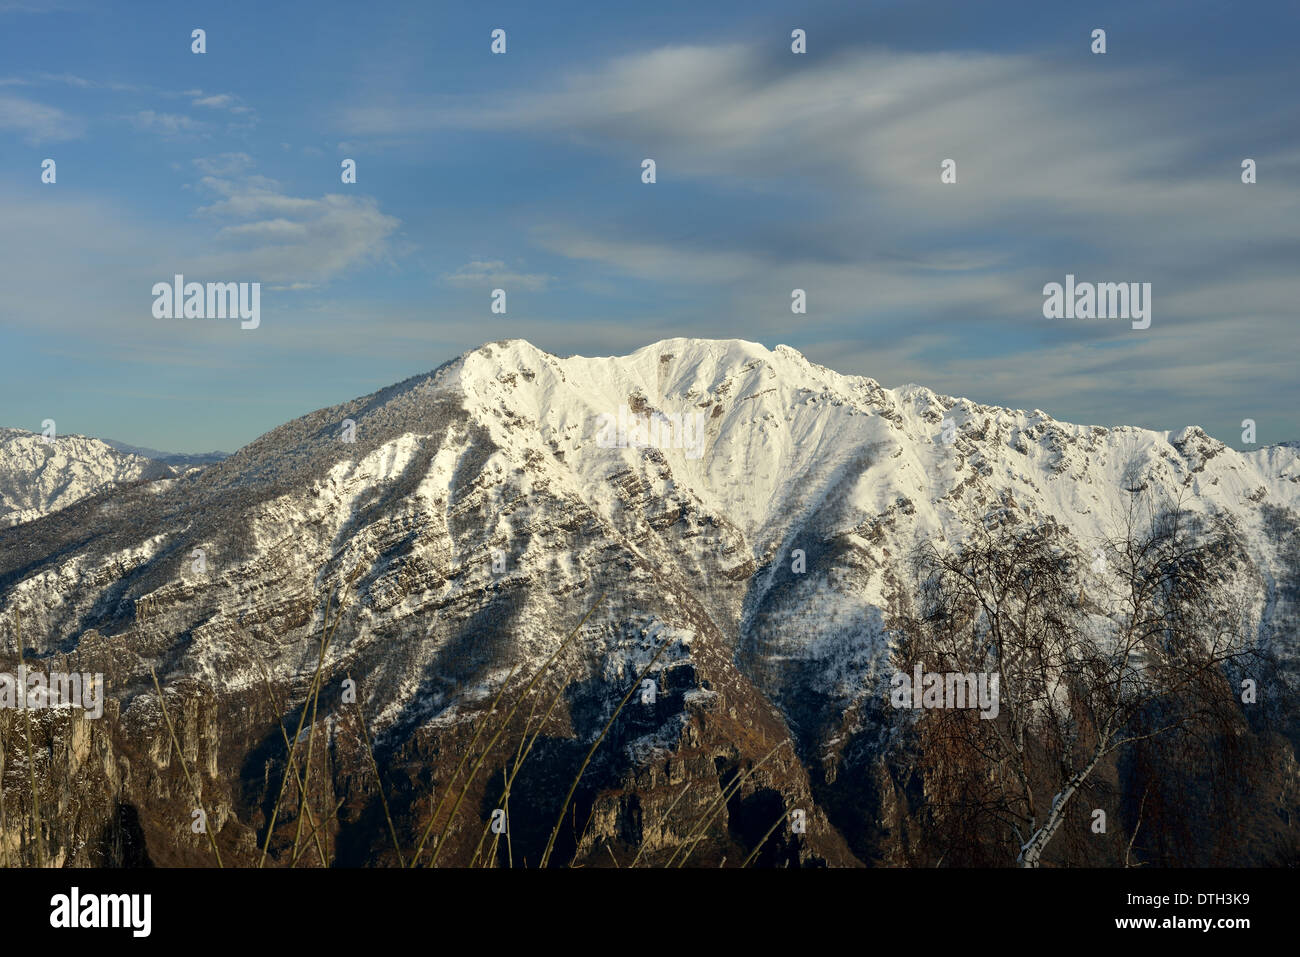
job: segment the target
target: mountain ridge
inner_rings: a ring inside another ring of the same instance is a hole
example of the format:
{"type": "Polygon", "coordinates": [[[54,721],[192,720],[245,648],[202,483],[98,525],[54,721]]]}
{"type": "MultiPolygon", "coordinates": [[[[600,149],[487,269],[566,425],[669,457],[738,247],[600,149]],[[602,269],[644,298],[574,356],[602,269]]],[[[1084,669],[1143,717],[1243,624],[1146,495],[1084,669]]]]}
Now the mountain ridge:
{"type": "MultiPolygon", "coordinates": [[[[894,389],[818,366],[787,346],[680,338],[659,341],[620,358],[556,357],[518,339],[486,344],[421,375],[284,423],[219,462],[166,482],[125,484],[0,533],[0,616],[21,606],[29,657],[90,662],[105,673],[123,723],[157,724],[151,666],[167,684],[190,688],[235,725],[225,733],[223,809],[234,840],[258,820],[246,738],[277,748],[260,699],[266,681],[291,700],[316,669],[325,595],[345,591],[352,601],[322,667],[332,684],[355,677],[383,760],[427,765],[439,780],[448,746],[512,671],[537,669],[600,594],[606,595],[584,629],[568,706],[569,734],[593,736],[659,639],[672,642],[656,673],[676,697],[612,741],[587,798],[608,838],[632,827],[627,792],[650,804],[662,800],[656,782],[680,760],[734,767],[738,740],[791,740],[796,757],[769,786],[833,818],[844,789],[871,769],[898,730],[881,697],[898,616],[916,599],[907,559],[925,541],[959,544],[990,520],[1062,528],[1062,546],[1086,556],[1122,522],[1133,488],[1229,525],[1246,563],[1239,578],[1256,642],[1293,660],[1300,587],[1300,450],[1278,446],[1239,454],[1193,426],[1170,432],[1064,424],[1039,411],[998,409],[911,385],[894,389]],[[625,408],[628,415],[703,416],[703,456],[687,448],[600,444],[598,421],[625,408]]],[[[826,819],[820,837],[789,845],[797,858],[845,863],[888,854],[840,818],[826,819]]],[[[166,771],[146,764],[150,787],[162,787],[166,771]]]]}

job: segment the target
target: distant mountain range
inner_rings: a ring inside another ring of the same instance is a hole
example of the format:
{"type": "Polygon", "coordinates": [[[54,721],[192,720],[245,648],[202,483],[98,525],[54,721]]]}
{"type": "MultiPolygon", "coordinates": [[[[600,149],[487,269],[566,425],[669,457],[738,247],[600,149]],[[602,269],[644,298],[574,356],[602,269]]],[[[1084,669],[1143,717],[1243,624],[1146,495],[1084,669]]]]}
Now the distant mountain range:
{"type": "Polygon", "coordinates": [[[228,457],[230,453],[219,451],[189,454],[183,453],[169,453],[144,447],[133,446],[116,440],[106,439],[105,443],[118,451],[151,459],[182,468],[208,465],[222,460],[228,457]]]}

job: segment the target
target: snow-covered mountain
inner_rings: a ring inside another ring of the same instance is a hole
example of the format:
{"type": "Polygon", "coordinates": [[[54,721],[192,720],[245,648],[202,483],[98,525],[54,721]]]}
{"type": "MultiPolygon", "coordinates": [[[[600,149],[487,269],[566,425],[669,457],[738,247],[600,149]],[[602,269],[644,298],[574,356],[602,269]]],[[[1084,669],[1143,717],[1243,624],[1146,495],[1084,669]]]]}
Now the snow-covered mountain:
{"type": "Polygon", "coordinates": [[[0,525],[13,525],[39,517],[122,483],[169,478],[176,473],[164,464],[128,451],[121,451],[100,440],[78,435],[58,435],[50,442],[41,434],[13,428],[0,428],[0,525]]]}
{"type": "MultiPolygon", "coordinates": [[[[1156,498],[1227,519],[1251,567],[1242,580],[1259,643],[1294,656],[1300,583],[1300,448],[1281,446],[1237,453],[1193,426],[1169,433],[1060,423],[1044,412],[999,409],[909,386],[894,389],[815,365],[793,349],[733,340],[665,339],[622,358],[554,357],[519,339],[487,344],[427,374],[282,425],[224,460],[164,485],[127,485],[0,533],[0,615],[21,607],[28,652],[105,673],[116,706],[111,750],[135,770],[119,773],[86,758],[102,788],[169,796],[188,823],[184,781],[160,758],[123,745],[160,729],[149,666],[171,687],[185,688],[195,759],[207,761],[218,824],[233,848],[250,847],[268,800],[263,763],[281,742],[264,690],[268,677],[280,699],[300,701],[317,660],[326,595],[344,583],[351,600],[323,666],[331,689],[351,675],[390,778],[400,778],[413,821],[487,700],[517,664],[529,676],[603,594],[581,637],[565,697],[565,728],[538,752],[568,762],[573,738],[591,741],[659,642],[670,648],[654,667],[662,693],[607,741],[582,793],[593,823],[576,850],[600,838],[670,848],[684,834],[658,822],[687,776],[713,782],[678,808],[709,805],[732,775],[785,739],[791,742],[720,821],[717,856],[755,827],[743,818],[801,801],[815,825],[788,846],[791,859],[846,863],[876,855],[852,817],[864,813],[844,789],[865,786],[883,734],[876,699],[887,660],[891,619],[911,595],[906,559],[921,541],[961,541],[995,508],[1030,522],[1056,521],[1083,555],[1120,528],[1131,485],[1145,481],[1156,498]]],[[[369,773],[331,710],[331,795],[362,801],[369,773]]],[[[518,846],[559,800],[528,816],[512,804],[518,846]]],[[[156,808],[143,826],[151,842],[178,840],[156,808]]],[[[362,839],[361,861],[383,853],[383,828],[362,839]]],[[[4,500],[24,494],[22,472],[9,471],[4,500]]],[[[556,781],[539,779],[529,785],[550,796],[556,781]]]]}

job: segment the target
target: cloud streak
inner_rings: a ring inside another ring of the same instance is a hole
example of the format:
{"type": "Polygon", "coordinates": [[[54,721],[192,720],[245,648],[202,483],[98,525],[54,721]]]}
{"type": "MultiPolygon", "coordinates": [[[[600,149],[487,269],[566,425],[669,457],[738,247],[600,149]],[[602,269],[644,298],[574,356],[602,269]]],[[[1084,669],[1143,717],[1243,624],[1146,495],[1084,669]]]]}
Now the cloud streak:
{"type": "Polygon", "coordinates": [[[70,116],[60,109],[17,96],[0,94],[0,131],[15,132],[31,145],[72,140],[79,138],[84,134],[84,123],[78,118],[70,116]]]}
{"type": "Polygon", "coordinates": [[[475,260],[460,267],[454,272],[443,276],[444,281],[455,285],[478,286],[490,285],[503,287],[512,286],[530,289],[541,289],[553,278],[544,274],[528,274],[515,272],[508,269],[504,261],[479,261],[475,260]]]}

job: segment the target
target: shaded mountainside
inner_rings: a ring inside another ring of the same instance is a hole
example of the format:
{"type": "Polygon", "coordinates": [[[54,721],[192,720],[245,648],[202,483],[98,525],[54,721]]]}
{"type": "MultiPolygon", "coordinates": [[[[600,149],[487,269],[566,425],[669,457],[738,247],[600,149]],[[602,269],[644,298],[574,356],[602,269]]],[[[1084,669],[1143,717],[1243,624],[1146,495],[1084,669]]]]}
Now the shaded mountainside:
{"type": "MultiPolygon", "coordinates": [[[[594,603],[596,610],[542,682],[540,717],[554,691],[559,702],[510,794],[511,859],[535,864],[576,770],[654,651],[655,701],[632,700],[611,728],[580,784],[555,860],[664,862],[715,811],[691,863],[738,864],[762,843],[758,864],[909,863],[909,815],[922,800],[897,713],[886,708],[892,621],[913,599],[907,558],[920,541],[961,542],[993,510],[1018,522],[1057,522],[1083,556],[1119,527],[1133,483],[1228,524],[1245,560],[1239,585],[1251,611],[1251,639],[1294,667],[1300,574],[1300,450],[1281,446],[1239,454],[1192,427],[1173,434],[1061,424],[1042,412],[999,409],[909,386],[893,390],[814,365],[790,347],[676,338],[616,358],[553,357],[518,339],[486,345],[430,373],[285,424],[223,460],[165,482],[122,482],[0,533],[0,607],[6,668],[17,664],[13,611],[21,610],[25,654],[47,668],[105,673],[110,703],[101,721],[51,711],[36,715],[44,804],[63,813],[48,839],[61,860],[79,863],[205,863],[211,852],[190,826],[194,802],[170,744],[149,669],[157,669],[188,765],[197,770],[212,828],[228,861],[254,864],[286,767],[280,718],[292,737],[319,656],[327,595],[341,588],[349,599],[325,657],[311,773],[313,808],[340,808],[324,831],[331,858],[345,864],[396,863],[360,725],[364,716],[402,845],[414,846],[503,681],[499,717],[594,603]],[[598,433],[621,412],[700,422],[703,441],[606,448],[598,433]],[[801,832],[781,820],[794,807],[807,815],[801,832]],[[344,702],[347,680],[356,680],[357,706],[344,702]]],[[[529,699],[477,776],[443,850],[445,863],[469,861],[525,726],[529,699]]],[[[10,817],[23,809],[27,777],[11,713],[0,713],[10,817]]],[[[278,815],[271,853],[285,864],[299,813],[295,802],[278,815]]],[[[1289,815],[1295,806],[1293,758],[1269,798],[1289,815]]],[[[23,473],[9,469],[5,503],[27,501],[23,473]]],[[[51,469],[33,458],[32,483],[51,469]]]]}

